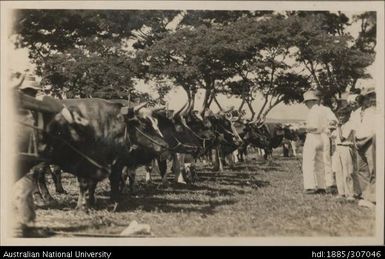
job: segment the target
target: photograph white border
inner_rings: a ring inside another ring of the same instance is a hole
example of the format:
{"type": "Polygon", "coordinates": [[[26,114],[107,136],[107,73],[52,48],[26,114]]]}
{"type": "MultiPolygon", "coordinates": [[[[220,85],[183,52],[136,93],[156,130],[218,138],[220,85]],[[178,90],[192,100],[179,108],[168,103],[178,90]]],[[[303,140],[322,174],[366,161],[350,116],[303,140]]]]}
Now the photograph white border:
{"type": "Polygon", "coordinates": [[[220,246],[239,245],[259,245],[263,246],[296,245],[380,245],[384,243],[384,133],[384,3],[379,1],[276,1],[1,1],[1,8],[1,176],[0,181],[1,201],[0,206],[1,228],[0,245],[31,245],[56,246],[60,245],[67,246],[76,245],[99,246],[161,245],[216,245],[220,246]],[[11,192],[10,177],[12,177],[12,162],[10,150],[13,148],[10,136],[12,132],[7,122],[12,120],[11,107],[7,84],[9,84],[7,66],[8,38],[11,22],[11,13],[12,9],[154,9],[183,9],[228,10],[327,10],[334,11],[338,10],[352,12],[377,11],[377,21],[376,72],[375,77],[378,105],[378,110],[381,114],[381,120],[376,124],[377,134],[377,187],[376,232],[373,237],[283,237],[239,237],[220,238],[216,237],[172,238],[12,238],[6,235],[9,225],[9,200],[12,196],[11,192]]]}

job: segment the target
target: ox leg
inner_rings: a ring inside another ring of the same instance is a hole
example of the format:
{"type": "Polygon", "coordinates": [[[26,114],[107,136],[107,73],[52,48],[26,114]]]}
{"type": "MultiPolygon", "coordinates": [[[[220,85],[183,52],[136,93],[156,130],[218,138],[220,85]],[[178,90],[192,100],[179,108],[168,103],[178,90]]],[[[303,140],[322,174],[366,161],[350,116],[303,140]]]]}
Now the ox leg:
{"type": "Polygon", "coordinates": [[[154,159],[151,163],[151,164],[146,165],[145,168],[146,169],[145,180],[146,183],[150,183],[152,180],[152,172],[154,169],[154,159]]]}
{"type": "Polygon", "coordinates": [[[87,211],[89,207],[88,200],[89,202],[89,182],[87,179],[80,177],[78,177],[79,188],[80,190],[77,204],[76,209],[84,211],[87,211]]]}
{"type": "Polygon", "coordinates": [[[182,165],[184,165],[184,155],[182,154],[177,154],[179,153],[175,154],[173,161],[173,170],[175,177],[175,182],[177,183],[186,184],[185,179],[184,181],[182,170],[183,170],[182,165]]]}
{"type": "Polygon", "coordinates": [[[244,162],[243,154],[243,150],[239,150],[238,153],[238,161],[240,162],[244,162]]]}
{"type": "Polygon", "coordinates": [[[264,156],[264,154],[263,149],[259,148],[257,148],[257,152],[258,156],[261,156],[259,157],[264,156]]]}
{"type": "Polygon", "coordinates": [[[264,151],[263,154],[263,158],[266,160],[268,160],[269,156],[269,152],[266,148],[265,150],[262,151],[264,151]]]}
{"type": "Polygon", "coordinates": [[[236,149],[233,153],[234,163],[239,163],[240,162],[239,159],[239,153],[240,153],[238,149],[236,149]]]}
{"type": "MultiPolygon", "coordinates": [[[[167,159],[162,160],[158,159],[157,158],[158,170],[159,168],[159,173],[162,179],[162,185],[168,186],[167,175],[167,159]]],[[[174,156],[173,159],[174,161],[174,156]]]]}
{"type": "Polygon", "coordinates": [[[244,149],[242,154],[243,158],[243,162],[246,162],[247,164],[248,158],[248,147],[247,145],[244,149]]]}
{"type": "MultiPolygon", "coordinates": [[[[151,170],[147,170],[146,173],[146,183],[148,183],[152,181],[152,175],[158,173],[159,173],[162,178],[165,172],[162,173],[161,169],[159,168],[161,167],[159,159],[155,159],[153,160],[152,160],[150,168],[149,169],[151,170]]],[[[161,160],[164,161],[165,166],[167,169],[167,160],[161,160]]],[[[162,165],[163,167],[163,164],[162,165]]]]}
{"type": "Polygon", "coordinates": [[[62,183],[62,171],[59,166],[54,165],[50,165],[52,166],[49,166],[51,170],[52,179],[53,179],[55,185],[56,193],[63,194],[67,194],[67,193],[64,189],[62,183]]]}
{"type": "Polygon", "coordinates": [[[223,164],[222,157],[221,153],[220,148],[217,148],[215,151],[215,164],[214,171],[224,172],[223,171],[223,164]]]}
{"type": "Polygon", "coordinates": [[[212,151],[211,149],[211,158],[213,167],[212,170],[214,171],[218,171],[219,169],[219,164],[217,156],[217,149],[213,149],[212,151]]]}
{"type": "Polygon", "coordinates": [[[89,180],[88,183],[88,188],[89,188],[88,192],[89,192],[87,204],[90,206],[95,206],[96,203],[95,192],[97,184],[97,181],[95,180],[89,180]]]}
{"type": "Polygon", "coordinates": [[[211,155],[213,163],[213,171],[217,171],[219,170],[219,166],[218,157],[217,149],[213,149],[211,152],[211,155]]]}
{"type": "Polygon", "coordinates": [[[231,169],[235,168],[235,165],[238,161],[237,153],[238,154],[237,150],[231,153],[227,156],[228,164],[231,169]]]}
{"type": "Polygon", "coordinates": [[[189,171],[190,169],[191,178],[191,182],[193,183],[199,180],[199,179],[196,167],[196,163],[191,163],[190,166],[189,171]]]}
{"type": "Polygon", "coordinates": [[[32,169],[34,172],[36,184],[36,190],[35,195],[36,203],[40,206],[47,206],[51,205],[56,204],[56,200],[51,196],[48,190],[46,183],[45,173],[48,171],[51,172],[50,166],[45,163],[41,163],[37,165],[32,169]]]}
{"type": "Polygon", "coordinates": [[[136,180],[136,170],[134,169],[130,169],[129,167],[127,173],[128,171],[129,186],[130,194],[132,195],[136,195],[137,191],[136,180]]]}
{"type": "Polygon", "coordinates": [[[289,145],[285,143],[283,145],[283,157],[289,157],[289,145]]]}
{"type": "Polygon", "coordinates": [[[111,189],[110,193],[110,197],[113,202],[119,202],[121,199],[123,190],[125,183],[126,176],[124,173],[124,169],[122,165],[118,163],[116,163],[112,165],[111,175],[109,177],[111,189]]]}
{"type": "Polygon", "coordinates": [[[158,163],[159,173],[162,178],[166,175],[167,171],[167,160],[158,160],[157,163],[158,163]]]}
{"type": "Polygon", "coordinates": [[[293,156],[296,157],[297,157],[296,146],[296,141],[290,141],[291,149],[292,147],[293,156]]]}

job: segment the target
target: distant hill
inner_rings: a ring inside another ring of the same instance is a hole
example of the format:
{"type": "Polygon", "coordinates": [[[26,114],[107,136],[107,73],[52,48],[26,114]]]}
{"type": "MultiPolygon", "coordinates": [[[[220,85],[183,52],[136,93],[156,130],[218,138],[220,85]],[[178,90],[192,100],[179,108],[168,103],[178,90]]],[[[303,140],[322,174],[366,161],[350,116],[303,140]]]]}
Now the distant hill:
{"type": "Polygon", "coordinates": [[[291,119],[275,118],[266,118],[266,122],[270,122],[287,123],[304,123],[305,121],[306,120],[298,119],[291,119]]]}

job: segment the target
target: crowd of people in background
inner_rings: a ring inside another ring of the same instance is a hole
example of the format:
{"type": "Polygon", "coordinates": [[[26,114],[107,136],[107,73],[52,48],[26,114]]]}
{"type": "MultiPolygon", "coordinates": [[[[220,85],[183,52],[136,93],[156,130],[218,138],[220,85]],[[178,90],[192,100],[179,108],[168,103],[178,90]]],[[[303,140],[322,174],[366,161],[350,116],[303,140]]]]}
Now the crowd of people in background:
{"type": "Polygon", "coordinates": [[[331,98],[323,99],[319,91],[313,90],[307,91],[304,95],[304,102],[309,111],[306,123],[306,138],[303,151],[303,164],[304,194],[329,193],[334,194],[349,201],[358,201],[359,205],[374,208],[376,203],[376,193],[375,189],[376,179],[376,124],[378,120],[376,110],[376,95],[375,88],[363,88],[361,92],[349,93],[339,99],[331,98]]]}

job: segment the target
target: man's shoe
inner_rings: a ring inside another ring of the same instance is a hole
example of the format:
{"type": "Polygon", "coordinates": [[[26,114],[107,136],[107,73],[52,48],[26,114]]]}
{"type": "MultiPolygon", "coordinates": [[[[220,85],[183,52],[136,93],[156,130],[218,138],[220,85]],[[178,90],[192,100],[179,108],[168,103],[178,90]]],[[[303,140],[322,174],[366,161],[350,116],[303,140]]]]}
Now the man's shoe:
{"type": "Polygon", "coordinates": [[[335,186],[330,186],[326,188],[325,191],[327,194],[333,194],[333,195],[338,193],[337,187],[335,186]]]}
{"type": "Polygon", "coordinates": [[[317,192],[317,190],[313,189],[306,189],[304,192],[304,194],[316,194],[317,192]]]}

